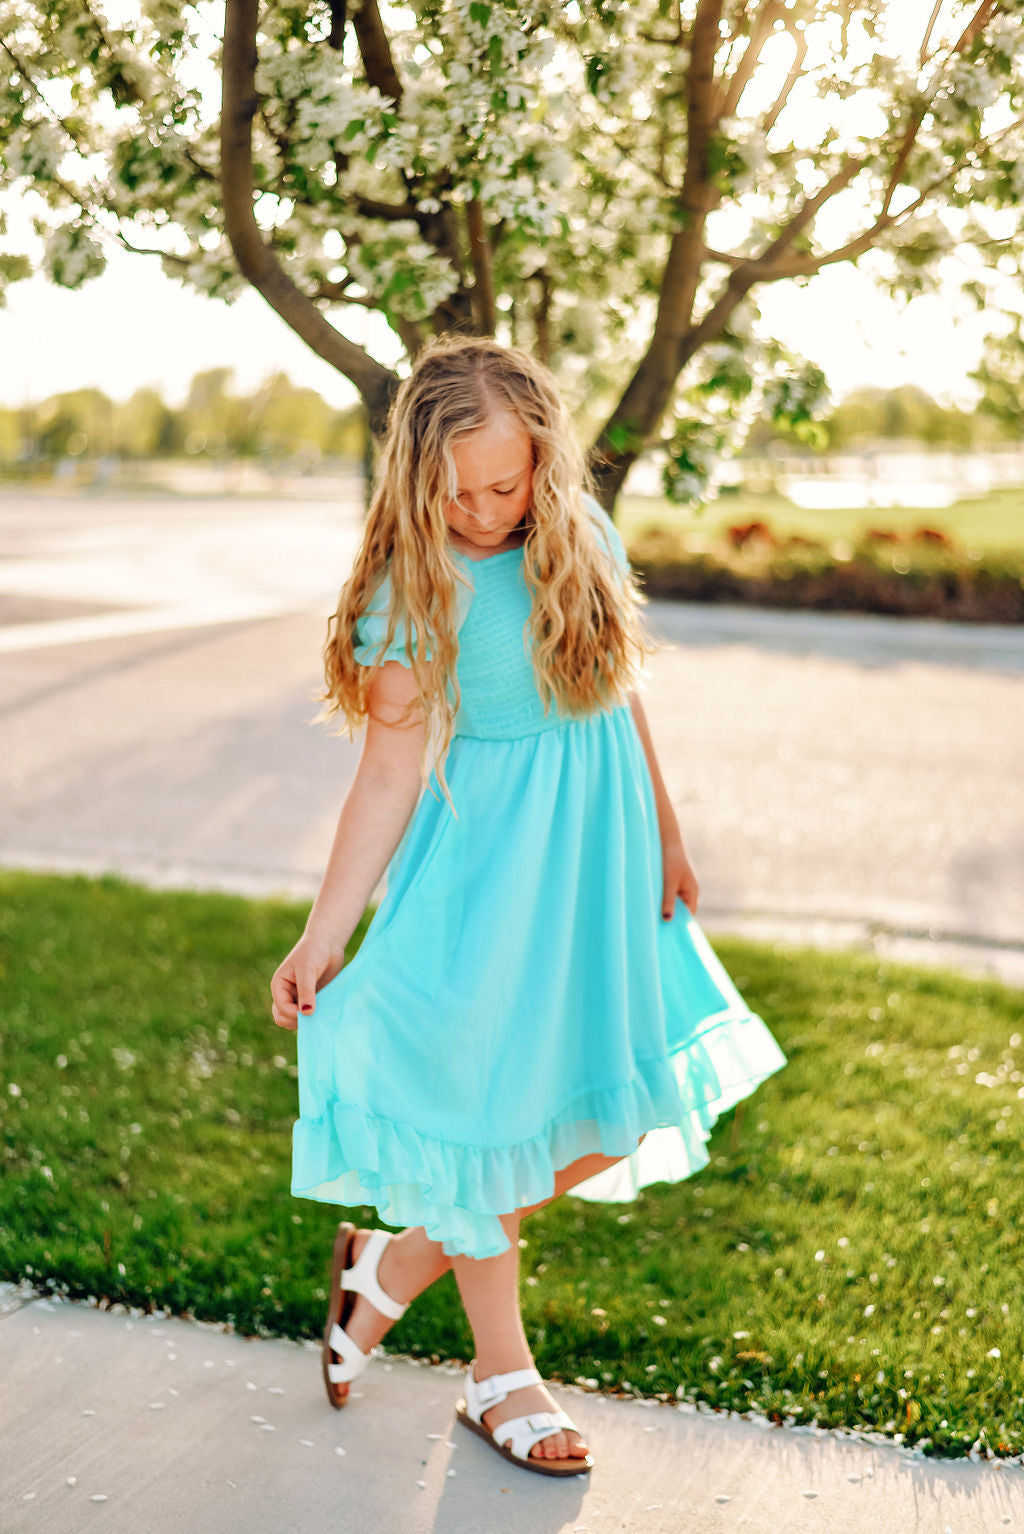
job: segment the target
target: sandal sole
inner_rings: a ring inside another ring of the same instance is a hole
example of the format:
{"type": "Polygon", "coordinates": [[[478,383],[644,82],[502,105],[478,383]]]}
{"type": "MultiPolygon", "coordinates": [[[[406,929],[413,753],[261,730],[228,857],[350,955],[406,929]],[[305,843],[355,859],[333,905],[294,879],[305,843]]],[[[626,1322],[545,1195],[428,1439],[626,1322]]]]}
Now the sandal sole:
{"type": "Polygon", "coordinates": [[[489,1429],[483,1423],[477,1423],[469,1416],[465,1400],[460,1400],[456,1407],[456,1419],[489,1444],[492,1449],[511,1463],[536,1473],[558,1477],[587,1475],[593,1467],[594,1461],[591,1455],[568,1460],[544,1460],[534,1457],[525,1459],[516,1455],[505,1445],[498,1444],[489,1429]]]}
{"type": "Polygon", "coordinates": [[[347,1403],[350,1384],[336,1385],[328,1377],[328,1363],[339,1361],[329,1345],[329,1337],[336,1319],[344,1331],[354,1305],[356,1296],[353,1292],[341,1289],[341,1277],[345,1268],[351,1265],[350,1261],[356,1226],[348,1222],[342,1222],[338,1227],[333,1250],[331,1286],[327,1319],[323,1334],[322,1361],[322,1374],[329,1401],[332,1407],[339,1410],[347,1403]],[[337,1394],[339,1390],[345,1393],[339,1398],[337,1394]]]}

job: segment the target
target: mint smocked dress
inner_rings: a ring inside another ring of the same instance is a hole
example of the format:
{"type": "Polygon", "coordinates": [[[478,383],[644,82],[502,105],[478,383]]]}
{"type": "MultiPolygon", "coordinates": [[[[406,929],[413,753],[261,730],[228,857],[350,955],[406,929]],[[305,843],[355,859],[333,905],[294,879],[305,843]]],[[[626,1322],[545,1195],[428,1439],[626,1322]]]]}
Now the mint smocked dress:
{"type": "MultiPolygon", "coordinates": [[[[765,1022],[748,1008],[681,897],[669,922],[663,918],[661,845],[650,773],[631,709],[626,703],[581,718],[543,712],[523,634],[531,608],[520,547],[476,560],[454,554],[474,589],[459,591],[458,676],[462,699],[444,769],[459,818],[454,817],[432,772],[386,872],[386,890],[357,951],[298,1023],[299,1117],[293,1129],[293,1195],[351,1207],[373,1205],[385,1224],[422,1227],[449,1254],[487,1258],[509,1247],[499,1215],[552,1195],[555,1172],[589,1152],[624,1158],[572,1191],[585,1199],[628,1201],[647,1183],[684,1180],[708,1163],[707,1143],[714,1121],[787,1062],[765,1022]]],[[[391,593],[386,575],[357,624],[356,657],[371,665],[382,647],[391,593]]],[[[630,568],[618,531],[603,509],[588,497],[594,528],[623,572],[630,568]]],[[[409,666],[400,623],[386,657],[409,666]]]]}

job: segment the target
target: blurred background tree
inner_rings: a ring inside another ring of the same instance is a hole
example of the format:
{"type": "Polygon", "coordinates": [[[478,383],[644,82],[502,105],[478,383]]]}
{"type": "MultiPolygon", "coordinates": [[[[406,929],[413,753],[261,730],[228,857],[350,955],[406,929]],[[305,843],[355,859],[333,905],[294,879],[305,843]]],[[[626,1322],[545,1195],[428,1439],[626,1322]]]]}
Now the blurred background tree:
{"type": "Polygon", "coordinates": [[[194,377],[182,406],[170,406],[155,388],[139,388],[126,401],[117,402],[95,389],[62,393],[15,408],[0,408],[0,464],[10,467],[32,461],[51,464],[67,458],[115,456],[127,460],[190,458],[248,458],[286,462],[292,467],[312,469],[323,462],[353,464],[359,462],[364,438],[362,406],[339,410],[327,405],[315,391],[293,386],[283,373],[272,375],[250,396],[234,393],[230,366],[201,372],[194,377]]]}

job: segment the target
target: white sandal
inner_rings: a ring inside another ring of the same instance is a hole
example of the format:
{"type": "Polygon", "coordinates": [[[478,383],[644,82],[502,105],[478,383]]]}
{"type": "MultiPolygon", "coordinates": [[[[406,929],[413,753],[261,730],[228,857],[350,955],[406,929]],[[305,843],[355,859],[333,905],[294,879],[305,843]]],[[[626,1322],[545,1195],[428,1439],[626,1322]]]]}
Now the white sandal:
{"type": "Polygon", "coordinates": [[[381,1289],[377,1275],[381,1256],[393,1236],[379,1228],[371,1231],[356,1262],[350,1265],[352,1250],[357,1228],[349,1222],[339,1224],[334,1246],[331,1287],[328,1314],[323,1336],[322,1358],[323,1376],[330,1404],[338,1410],[346,1404],[349,1384],[364,1371],[372,1353],[364,1353],[344,1329],[351,1315],[357,1294],[363,1294],[377,1310],[392,1320],[399,1320],[409,1307],[392,1299],[381,1289]]]}
{"type": "Polygon", "coordinates": [[[511,1392],[528,1385],[543,1383],[540,1373],[533,1367],[493,1375],[479,1382],[474,1377],[475,1364],[471,1364],[466,1376],[466,1397],[456,1405],[457,1419],[486,1441],[507,1460],[542,1474],[557,1476],[588,1474],[595,1463],[591,1455],[565,1459],[545,1459],[529,1455],[533,1446],[561,1429],[580,1432],[564,1410],[536,1412],[502,1422],[492,1431],[481,1422],[483,1413],[504,1401],[511,1392]]]}

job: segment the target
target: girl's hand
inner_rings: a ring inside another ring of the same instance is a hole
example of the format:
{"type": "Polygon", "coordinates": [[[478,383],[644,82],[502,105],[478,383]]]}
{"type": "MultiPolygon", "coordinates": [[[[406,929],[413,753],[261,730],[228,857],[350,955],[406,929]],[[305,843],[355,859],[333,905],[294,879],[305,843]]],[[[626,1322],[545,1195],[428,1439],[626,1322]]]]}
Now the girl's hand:
{"type": "Polygon", "coordinates": [[[271,980],[272,1014],[276,1026],[295,1031],[298,1025],[298,1014],[309,1015],[315,1011],[315,993],[336,976],[344,966],[345,950],[338,948],[322,937],[304,934],[275,972],[271,980]]]}
{"type": "Polygon", "coordinates": [[[698,881],[684,849],[681,837],[671,836],[662,841],[663,857],[663,885],[662,916],[670,920],[675,910],[676,896],[680,896],[692,915],[696,914],[698,895],[698,881]]]}

